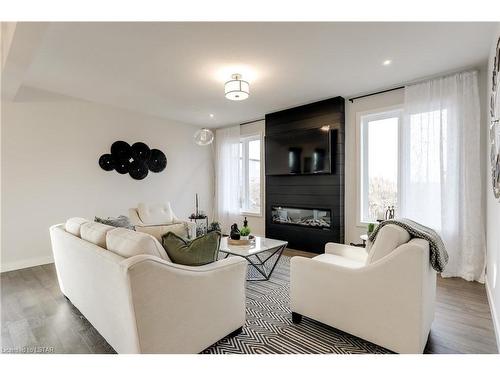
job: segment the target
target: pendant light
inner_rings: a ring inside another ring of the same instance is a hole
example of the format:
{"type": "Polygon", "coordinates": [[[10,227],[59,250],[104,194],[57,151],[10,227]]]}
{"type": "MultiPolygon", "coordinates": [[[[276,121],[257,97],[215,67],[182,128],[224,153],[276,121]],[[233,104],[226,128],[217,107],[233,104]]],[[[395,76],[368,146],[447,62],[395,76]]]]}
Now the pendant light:
{"type": "Polygon", "coordinates": [[[200,129],[195,133],[194,138],[196,144],[201,146],[205,146],[210,144],[213,142],[214,138],[214,134],[211,130],[206,128],[201,128],[203,129],[200,129]]]}
{"type": "Polygon", "coordinates": [[[234,74],[231,76],[232,80],[225,82],[225,97],[230,100],[237,101],[246,100],[249,96],[249,83],[241,79],[242,78],[241,74],[234,74]]]}

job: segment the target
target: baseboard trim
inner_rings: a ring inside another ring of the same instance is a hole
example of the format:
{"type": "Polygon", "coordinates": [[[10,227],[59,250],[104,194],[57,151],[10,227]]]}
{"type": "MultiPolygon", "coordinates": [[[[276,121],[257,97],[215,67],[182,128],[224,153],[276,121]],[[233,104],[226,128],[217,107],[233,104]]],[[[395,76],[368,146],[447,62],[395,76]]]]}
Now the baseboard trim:
{"type": "Polygon", "coordinates": [[[496,310],[493,297],[491,290],[489,286],[488,279],[486,278],[485,284],[487,293],[488,303],[489,301],[490,310],[492,317],[495,334],[498,352],[500,353],[500,324],[499,317],[496,310]]]}
{"type": "Polygon", "coordinates": [[[52,263],[54,262],[53,256],[51,255],[49,256],[37,257],[15,262],[1,263],[1,273],[22,269],[31,267],[36,266],[52,263]]]}

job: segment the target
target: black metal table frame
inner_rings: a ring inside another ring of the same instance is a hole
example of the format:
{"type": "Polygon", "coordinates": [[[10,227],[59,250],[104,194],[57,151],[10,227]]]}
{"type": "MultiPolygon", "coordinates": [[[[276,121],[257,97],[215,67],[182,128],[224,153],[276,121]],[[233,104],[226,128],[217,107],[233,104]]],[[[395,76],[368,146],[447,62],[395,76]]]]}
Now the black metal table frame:
{"type": "Polygon", "coordinates": [[[236,254],[221,250],[220,251],[227,254],[224,258],[230,257],[228,255],[239,256],[245,258],[249,264],[251,266],[257,270],[264,278],[247,278],[247,281],[268,281],[270,278],[282,255],[284,251],[287,246],[287,242],[286,244],[271,249],[265,250],[257,254],[243,255],[236,254]],[[278,253],[278,255],[276,260],[273,264],[269,272],[267,272],[266,266],[266,262],[278,253]],[[259,255],[265,252],[269,252],[270,250],[271,254],[264,259],[260,259],[259,255]],[[256,257],[259,262],[254,262],[250,257],[256,257]]]}

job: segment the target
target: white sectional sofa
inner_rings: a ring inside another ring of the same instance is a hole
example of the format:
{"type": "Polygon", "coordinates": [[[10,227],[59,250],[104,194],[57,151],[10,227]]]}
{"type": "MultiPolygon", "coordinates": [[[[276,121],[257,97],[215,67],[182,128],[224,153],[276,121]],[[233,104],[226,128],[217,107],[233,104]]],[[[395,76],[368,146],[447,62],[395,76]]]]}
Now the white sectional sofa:
{"type": "Polygon", "coordinates": [[[239,333],[245,322],[245,293],[246,261],[239,257],[232,257],[199,267],[189,267],[172,263],[159,242],[151,235],[91,222],[81,218],[73,218],[64,223],[50,227],[50,234],[59,284],[62,292],[80,311],[118,353],[198,353],[229,334],[239,333]]]}
{"type": "Polygon", "coordinates": [[[295,323],[299,323],[303,315],[359,337],[399,353],[422,353],[426,344],[434,316],[436,285],[436,272],[432,269],[429,259],[429,243],[422,239],[412,239],[406,230],[391,224],[382,228],[369,252],[362,248],[332,243],[326,244],[325,253],[311,259],[297,256],[291,259],[291,302],[292,318],[295,323]]]}

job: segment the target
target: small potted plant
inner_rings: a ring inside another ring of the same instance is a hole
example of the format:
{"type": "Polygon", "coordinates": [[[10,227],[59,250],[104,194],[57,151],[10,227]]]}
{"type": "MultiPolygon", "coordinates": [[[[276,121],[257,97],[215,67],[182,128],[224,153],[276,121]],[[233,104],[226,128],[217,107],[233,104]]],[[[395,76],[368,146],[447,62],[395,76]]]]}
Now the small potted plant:
{"type": "Polygon", "coordinates": [[[367,235],[370,236],[372,232],[373,232],[375,228],[375,224],[373,223],[369,223],[367,227],[367,235]]]}
{"type": "Polygon", "coordinates": [[[249,236],[251,232],[250,227],[246,226],[245,226],[240,229],[240,239],[243,240],[249,240],[249,236]]]}

